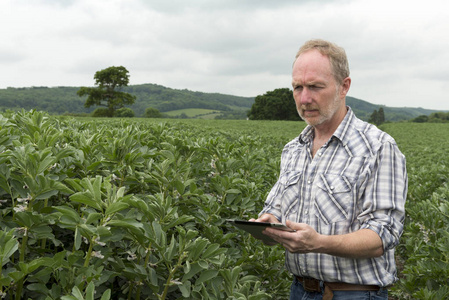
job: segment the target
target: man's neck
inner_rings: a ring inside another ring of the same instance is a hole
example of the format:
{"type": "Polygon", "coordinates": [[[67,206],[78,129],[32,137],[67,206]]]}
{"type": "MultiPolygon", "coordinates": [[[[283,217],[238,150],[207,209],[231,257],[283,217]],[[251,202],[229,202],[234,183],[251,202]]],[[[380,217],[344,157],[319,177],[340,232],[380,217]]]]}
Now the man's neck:
{"type": "Polygon", "coordinates": [[[314,155],[332,136],[345,117],[348,110],[346,106],[343,109],[336,113],[335,117],[329,122],[314,126],[314,130],[313,145],[312,154],[314,155]]]}

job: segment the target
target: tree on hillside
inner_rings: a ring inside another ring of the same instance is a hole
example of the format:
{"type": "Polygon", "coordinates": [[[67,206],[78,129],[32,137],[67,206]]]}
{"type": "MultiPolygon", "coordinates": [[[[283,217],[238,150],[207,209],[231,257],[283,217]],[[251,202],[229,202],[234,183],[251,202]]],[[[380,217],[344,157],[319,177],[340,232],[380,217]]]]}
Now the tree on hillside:
{"type": "Polygon", "coordinates": [[[82,87],[77,91],[77,95],[81,97],[87,95],[88,97],[84,105],[86,107],[90,107],[95,105],[100,106],[105,106],[107,109],[107,117],[113,117],[116,110],[125,106],[133,104],[135,101],[136,97],[128,93],[121,91],[121,88],[127,86],[129,82],[128,70],[122,66],[117,67],[113,66],[99,71],[94,74],[95,84],[99,87],[82,87]]]}
{"type": "Polygon", "coordinates": [[[287,88],[283,88],[277,89],[267,92],[263,95],[260,95],[255,98],[255,101],[247,115],[249,119],[254,120],[301,120],[297,112],[296,106],[293,98],[293,94],[291,90],[287,88]]]}
{"type": "Polygon", "coordinates": [[[448,122],[449,120],[449,112],[436,112],[429,115],[429,122],[448,122]]]}
{"type": "Polygon", "coordinates": [[[385,116],[383,108],[382,107],[377,111],[378,110],[374,110],[369,119],[369,122],[376,125],[377,126],[383,124],[385,121],[385,116]]]}
{"type": "Polygon", "coordinates": [[[162,116],[161,112],[157,109],[155,108],[149,107],[145,109],[145,114],[144,116],[148,118],[161,118],[162,116]]]}
{"type": "Polygon", "coordinates": [[[411,122],[422,123],[428,122],[429,118],[427,115],[421,115],[411,120],[411,122]]]}

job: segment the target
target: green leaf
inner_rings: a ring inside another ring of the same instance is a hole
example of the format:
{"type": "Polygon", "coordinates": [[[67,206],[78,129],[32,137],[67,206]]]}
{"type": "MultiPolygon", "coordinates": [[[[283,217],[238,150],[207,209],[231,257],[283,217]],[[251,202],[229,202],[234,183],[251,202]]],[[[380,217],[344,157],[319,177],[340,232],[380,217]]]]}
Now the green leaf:
{"type": "Polygon", "coordinates": [[[79,223],[81,219],[80,218],[79,213],[72,208],[67,206],[56,206],[55,209],[60,212],[65,216],[70,217],[70,219],[74,220],[74,222],[79,223]]]}
{"type": "Polygon", "coordinates": [[[82,192],[80,191],[84,191],[84,187],[80,184],[80,180],[78,179],[66,178],[65,181],[66,182],[76,190],[82,192]]]}
{"type": "Polygon", "coordinates": [[[108,216],[109,216],[117,212],[128,208],[130,206],[126,203],[122,202],[115,202],[113,203],[107,207],[106,212],[105,210],[105,215],[108,216]]]}
{"type": "Polygon", "coordinates": [[[109,300],[111,296],[111,289],[107,289],[103,294],[100,300],[109,300]]]}
{"type": "Polygon", "coordinates": [[[154,235],[155,242],[160,249],[165,249],[166,247],[166,234],[159,223],[155,221],[153,221],[152,224],[152,229],[154,233],[153,237],[154,235]]]}
{"type": "Polygon", "coordinates": [[[72,289],[72,294],[76,299],[80,300],[84,300],[83,294],[82,293],[78,287],[76,286],[75,285],[72,289]]]}
{"type": "MultiPolygon", "coordinates": [[[[97,175],[92,185],[92,187],[91,192],[92,192],[94,196],[94,200],[98,203],[100,203],[102,202],[101,197],[101,191],[102,177],[97,175]]],[[[106,181],[105,183],[107,183],[106,181]]]]}
{"type": "Polygon", "coordinates": [[[18,212],[15,214],[15,218],[18,220],[18,224],[22,226],[22,227],[31,228],[33,224],[33,222],[29,212],[18,212]]]}
{"type": "Polygon", "coordinates": [[[169,246],[166,252],[165,253],[165,258],[169,261],[173,260],[173,258],[177,251],[176,251],[177,249],[175,241],[175,237],[176,236],[172,235],[172,238],[169,246]]]}
{"type": "Polygon", "coordinates": [[[89,192],[79,192],[70,196],[70,198],[71,201],[81,203],[96,209],[100,211],[102,211],[102,208],[100,204],[93,198],[91,193],[89,192]]]}
{"type": "Polygon", "coordinates": [[[191,292],[191,282],[189,281],[187,281],[179,285],[179,289],[181,292],[183,297],[186,298],[190,298],[191,292]]]}
{"type": "Polygon", "coordinates": [[[156,272],[156,270],[154,270],[154,269],[150,267],[148,271],[149,271],[150,281],[150,282],[153,286],[158,287],[158,276],[156,272]]]}
{"type": "Polygon", "coordinates": [[[110,230],[111,229],[105,226],[97,226],[96,231],[97,231],[97,235],[102,236],[100,237],[104,237],[111,236],[112,234],[110,230]]]}
{"type": "Polygon", "coordinates": [[[93,282],[90,282],[87,287],[86,290],[86,295],[85,300],[94,300],[95,284],[94,286],[93,282]]]}
{"type": "Polygon", "coordinates": [[[190,191],[191,193],[195,193],[197,189],[197,186],[193,180],[190,184],[190,191]]]}
{"type": "Polygon", "coordinates": [[[8,274],[8,275],[12,280],[17,282],[18,281],[22,279],[26,274],[22,273],[24,272],[18,271],[14,271],[9,273],[8,274]]]}
{"type": "Polygon", "coordinates": [[[74,239],[74,244],[75,250],[79,250],[81,245],[82,239],[82,237],[79,229],[78,226],[77,226],[75,230],[74,239]]]}
{"type": "Polygon", "coordinates": [[[178,180],[175,180],[173,183],[176,189],[179,193],[181,195],[183,195],[185,191],[185,188],[184,183],[178,180]]]}
{"type": "Polygon", "coordinates": [[[187,215],[183,215],[171,221],[169,224],[165,225],[164,224],[164,229],[166,230],[181,224],[183,224],[195,219],[195,217],[187,215]]]}
{"type": "Polygon", "coordinates": [[[102,218],[103,216],[103,214],[99,213],[90,213],[87,217],[86,222],[85,220],[85,224],[91,224],[96,222],[102,218]]]}
{"type": "Polygon", "coordinates": [[[28,284],[27,287],[28,290],[38,292],[47,291],[47,288],[45,284],[39,283],[31,283],[33,284],[28,284]]]}
{"type": "Polygon", "coordinates": [[[143,232],[142,228],[143,224],[133,219],[125,219],[121,220],[111,220],[106,224],[104,225],[114,226],[112,227],[122,228],[126,229],[133,234],[136,239],[141,243],[144,241],[143,232]]]}
{"type": "Polygon", "coordinates": [[[213,244],[209,246],[206,251],[205,250],[201,257],[204,259],[222,254],[226,252],[228,250],[224,249],[220,249],[220,245],[218,244],[213,244]]]}
{"type": "Polygon", "coordinates": [[[47,225],[39,225],[41,226],[33,227],[31,231],[35,236],[38,239],[42,239],[47,238],[52,239],[54,238],[53,231],[51,227],[47,225]]]}
{"type": "Polygon", "coordinates": [[[189,259],[193,260],[194,261],[198,260],[198,259],[201,255],[209,243],[210,242],[206,239],[202,238],[198,238],[188,247],[189,255],[189,259]]]}
{"type": "Polygon", "coordinates": [[[204,271],[203,271],[198,279],[196,280],[195,285],[198,285],[204,282],[212,279],[216,277],[219,271],[217,270],[206,270],[204,271]]]}
{"type": "Polygon", "coordinates": [[[37,171],[37,174],[41,174],[42,173],[46,170],[52,165],[55,163],[56,159],[57,158],[50,156],[48,156],[39,162],[39,163],[37,171]]]}
{"type": "Polygon", "coordinates": [[[29,262],[25,263],[22,262],[18,264],[20,269],[24,274],[28,274],[33,272],[37,269],[42,266],[50,266],[52,262],[52,259],[48,257],[39,257],[41,258],[37,258],[29,262]]]}
{"type": "Polygon", "coordinates": [[[0,257],[1,267],[3,267],[8,261],[9,263],[9,259],[18,249],[19,244],[18,242],[12,235],[13,230],[8,233],[5,233],[5,231],[0,231],[0,257]]]}
{"type": "Polygon", "coordinates": [[[62,183],[58,181],[39,175],[37,179],[39,183],[39,187],[35,192],[35,199],[46,199],[57,194],[58,192],[62,192],[68,194],[70,194],[74,192],[62,183]]]}
{"type": "Polygon", "coordinates": [[[225,193],[230,194],[241,194],[242,192],[240,190],[236,189],[230,189],[225,191],[227,192],[225,193]]]}
{"type": "Polygon", "coordinates": [[[187,273],[186,272],[182,278],[182,282],[185,282],[190,279],[197,274],[203,270],[205,269],[202,267],[197,263],[193,263],[192,265],[191,263],[190,269],[187,273]]]}

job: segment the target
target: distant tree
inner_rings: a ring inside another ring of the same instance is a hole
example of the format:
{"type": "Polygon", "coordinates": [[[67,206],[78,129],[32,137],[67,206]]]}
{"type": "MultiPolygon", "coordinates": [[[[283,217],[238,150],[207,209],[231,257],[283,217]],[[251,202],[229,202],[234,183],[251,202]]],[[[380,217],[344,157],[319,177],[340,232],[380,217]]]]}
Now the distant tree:
{"type": "Polygon", "coordinates": [[[293,98],[293,94],[291,90],[287,88],[282,88],[280,89],[276,89],[272,91],[267,92],[263,95],[260,95],[255,98],[255,101],[247,115],[250,120],[301,120],[297,112],[295,102],[293,98]]]}
{"type": "Polygon", "coordinates": [[[128,118],[134,117],[135,115],[134,111],[130,108],[124,107],[116,110],[114,115],[115,117],[128,118]]]}
{"type": "Polygon", "coordinates": [[[419,123],[423,123],[428,122],[429,118],[427,115],[421,115],[411,120],[413,122],[419,123]]]}
{"type": "Polygon", "coordinates": [[[378,110],[374,110],[369,119],[369,122],[376,125],[377,126],[383,124],[385,121],[385,117],[383,108],[382,107],[377,111],[378,110]]]}
{"type": "Polygon", "coordinates": [[[109,110],[106,108],[99,108],[95,109],[92,113],[92,117],[108,117],[109,115],[109,110]]]}
{"type": "Polygon", "coordinates": [[[130,94],[121,91],[121,88],[127,86],[129,82],[128,70],[122,66],[117,67],[113,66],[99,71],[94,74],[95,84],[99,87],[82,87],[77,91],[77,95],[81,97],[87,95],[88,97],[84,105],[86,107],[90,107],[95,105],[100,106],[104,106],[108,109],[107,117],[113,117],[116,110],[125,106],[133,104],[135,101],[136,97],[130,94]]]}
{"type": "Polygon", "coordinates": [[[374,110],[370,116],[369,121],[368,119],[369,123],[376,124],[377,122],[378,117],[378,113],[377,110],[374,110]]]}
{"type": "Polygon", "coordinates": [[[442,112],[434,112],[436,113],[431,113],[429,116],[428,122],[438,123],[443,122],[445,123],[449,121],[449,111],[448,113],[442,112]]]}
{"type": "Polygon", "coordinates": [[[385,116],[383,107],[380,107],[378,111],[378,120],[379,124],[378,125],[385,123],[385,116]]]}
{"type": "Polygon", "coordinates": [[[161,118],[162,116],[161,112],[157,109],[155,108],[149,107],[145,109],[145,117],[150,118],[161,118]]]}

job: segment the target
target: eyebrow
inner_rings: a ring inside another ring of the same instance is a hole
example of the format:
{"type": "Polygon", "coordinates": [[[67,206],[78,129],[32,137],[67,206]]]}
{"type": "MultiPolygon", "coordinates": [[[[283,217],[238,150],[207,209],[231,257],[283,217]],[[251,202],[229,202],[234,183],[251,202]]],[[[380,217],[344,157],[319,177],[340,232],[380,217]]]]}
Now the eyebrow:
{"type": "Polygon", "coordinates": [[[304,83],[294,82],[296,81],[292,80],[292,86],[298,85],[305,86],[322,85],[326,85],[326,83],[322,81],[312,81],[304,83]]]}

